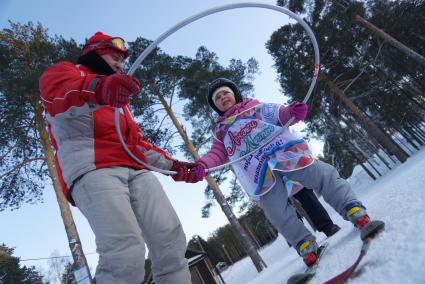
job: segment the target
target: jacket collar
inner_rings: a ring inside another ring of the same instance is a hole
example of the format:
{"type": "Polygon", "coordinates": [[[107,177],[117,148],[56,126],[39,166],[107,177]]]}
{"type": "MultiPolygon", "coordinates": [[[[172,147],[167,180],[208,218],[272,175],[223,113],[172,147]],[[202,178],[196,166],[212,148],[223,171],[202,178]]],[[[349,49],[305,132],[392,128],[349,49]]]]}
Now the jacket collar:
{"type": "Polygon", "coordinates": [[[217,122],[220,122],[232,116],[233,116],[237,115],[243,111],[260,104],[260,101],[256,100],[257,99],[245,98],[243,101],[234,105],[226,111],[223,115],[218,118],[217,122]]]}

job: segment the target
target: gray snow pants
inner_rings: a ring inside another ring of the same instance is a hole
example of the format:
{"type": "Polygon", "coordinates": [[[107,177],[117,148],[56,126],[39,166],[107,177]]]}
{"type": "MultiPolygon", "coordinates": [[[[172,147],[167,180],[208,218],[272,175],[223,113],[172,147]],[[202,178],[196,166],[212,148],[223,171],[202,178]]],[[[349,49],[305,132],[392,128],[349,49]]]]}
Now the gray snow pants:
{"type": "Polygon", "coordinates": [[[347,181],[341,178],[336,170],[333,166],[315,159],[313,164],[303,169],[285,173],[275,171],[276,180],[276,184],[267,194],[263,195],[260,199],[264,212],[270,221],[275,227],[286,239],[294,248],[301,240],[314,240],[315,238],[311,233],[297,217],[295,209],[288,203],[288,193],[282,180],[282,176],[287,176],[290,180],[298,181],[306,187],[313,189],[318,195],[322,195],[325,201],[330,204],[345,220],[344,205],[351,201],[356,200],[356,197],[347,181]]]}
{"type": "Polygon", "coordinates": [[[99,260],[95,276],[97,284],[114,284],[129,283],[140,284],[144,278],[145,248],[145,240],[148,247],[152,264],[153,278],[156,284],[186,284],[191,283],[187,262],[185,258],[186,246],[186,239],[180,222],[160,183],[151,172],[144,170],[137,170],[126,167],[109,167],[92,171],[87,173],[74,183],[72,196],[77,206],[87,219],[95,235],[99,260]]]}

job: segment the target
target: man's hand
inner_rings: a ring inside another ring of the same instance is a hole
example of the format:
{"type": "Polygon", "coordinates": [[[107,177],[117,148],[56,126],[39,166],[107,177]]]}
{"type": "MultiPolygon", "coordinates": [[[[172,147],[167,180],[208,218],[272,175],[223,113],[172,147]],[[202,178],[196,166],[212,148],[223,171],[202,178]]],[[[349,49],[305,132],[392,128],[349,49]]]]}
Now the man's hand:
{"type": "Polygon", "coordinates": [[[116,73],[112,75],[101,78],[96,85],[95,91],[98,102],[103,105],[109,105],[115,107],[121,107],[129,103],[129,95],[140,92],[140,84],[137,79],[125,74],[116,73]]]}

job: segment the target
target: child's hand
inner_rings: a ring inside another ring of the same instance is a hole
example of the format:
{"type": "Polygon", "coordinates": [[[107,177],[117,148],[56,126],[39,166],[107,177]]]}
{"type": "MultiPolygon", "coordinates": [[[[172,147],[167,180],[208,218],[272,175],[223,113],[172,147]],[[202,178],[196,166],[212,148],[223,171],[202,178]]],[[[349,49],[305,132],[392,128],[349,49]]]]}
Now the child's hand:
{"type": "Polygon", "coordinates": [[[308,110],[308,108],[307,104],[296,101],[293,102],[288,106],[291,116],[294,116],[298,121],[303,120],[306,118],[308,110]]]}
{"type": "Polygon", "coordinates": [[[197,179],[200,180],[204,179],[204,178],[206,175],[205,169],[203,165],[200,163],[196,162],[194,167],[191,169],[189,170],[195,174],[197,179]]]}

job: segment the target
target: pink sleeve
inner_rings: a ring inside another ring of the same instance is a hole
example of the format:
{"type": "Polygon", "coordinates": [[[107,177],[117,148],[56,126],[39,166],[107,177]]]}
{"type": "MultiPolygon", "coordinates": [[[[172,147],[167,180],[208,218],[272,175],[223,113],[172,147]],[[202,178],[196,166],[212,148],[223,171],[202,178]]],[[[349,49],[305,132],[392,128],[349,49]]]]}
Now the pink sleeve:
{"type": "MultiPolygon", "coordinates": [[[[289,120],[291,118],[290,107],[288,106],[286,107],[282,105],[279,109],[279,120],[282,126],[286,124],[289,120]]],[[[289,125],[293,125],[301,121],[295,118],[291,124],[289,125]]]]}
{"type": "Polygon", "coordinates": [[[210,150],[208,153],[201,157],[197,162],[201,164],[206,168],[211,168],[220,165],[224,164],[228,159],[226,151],[224,146],[222,142],[216,139],[214,139],[212,146],[210,150]]]}

